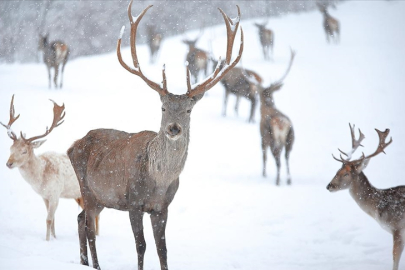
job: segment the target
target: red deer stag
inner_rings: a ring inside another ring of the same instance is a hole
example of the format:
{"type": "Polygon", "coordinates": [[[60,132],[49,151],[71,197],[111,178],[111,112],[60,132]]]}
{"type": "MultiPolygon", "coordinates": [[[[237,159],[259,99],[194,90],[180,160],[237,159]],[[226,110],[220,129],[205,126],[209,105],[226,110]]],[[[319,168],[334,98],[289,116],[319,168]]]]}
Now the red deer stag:
{"type": "MultiPolygon", "coordinates": [[[[80,191],[79,184],[74,171],[66,154],[60,154],[52,152],[46,152],[36,157],[34,150],[43,144],[46,140],[37,140],[47,136],[56,127],[63,123],[64,114],[64,105],[58,106],[54,101],[54,118],[51,127],[42,135],[26,139],[22,132],[20,138],[17,138],[16,134],[11,130],[11,126],[20,116],[15,117],[14,103],[14,94],[10,106],[10,119],[7,125],[1,124],[7,129],[9,137],[13,140],[13,144],[10,149],[10,156],[6,164],[8,168],[12,169],[16,167],[18,168],[22,176],[43,199],[48,212],[46,220],[47,227],[46,236],[46,240],[49,241],[51,233],[55,238],[55,212],[58,206],[59,198],[72,198],[76,200],[79,205],[83,206],[80,191]]],[[[95,223],[98,224],[98,219],[95,223]]]]}
{"type": "MultiPolygon", "coordinates": [[[[251,70],[235,67],[229,72],[224,77],[221,81],[225,89],[224,103],[223,108],[223,116],[226,116],[227,104],[229,95],[232,94],[236,96],[235,109],[236,114],[238,114],[238,109],[239,105],[240,97],[244,97],[251,102],[251,108],[249,117],[248,122],[254,122],[254,116],[256,107],[257,99],[257,95],[258,85],[262,84],[262,79],[259,74],[251,70]]],[[[219,63],[212,59],[214,67],[219,63]]],[[[223,66],[223,62],[219,65],[223,66]]]]}
{"type": "Polygon", "coordinates": [[[340,42],[340,25],[338,20],[332,17],[329,13],[327,9],[328,5],[322,4],[324,5],[317,3],[318,8],[321,12],[323,15],[324,19],[323,23],[323,27],[325,31],[326,37],[328,44],[330,41],[330,39],[336,43],[340,42]]]}
{"type": "Polygon", "coordinates": [[[49,88],[51,88],[51,69],[54,68],[54,84],[55,88],[58,88],[58,81],[59,67],[61,64],[61,76],[60,83],[59,87],[62,88],[63,84],[63,75],[65,66],[68,59],[69,53],[69,49],[65,42],[59,41],[48,42],[48,35],[40,36],[39,44],[38,49],[43,52],[43,60],[46,65],[48,70],[49,88]]]}
{"type": "Polygon", "coordinates": [[[340,156],[340,160],[334,157],[334,159],[342,163],[342,168],[340,168],[332,180],[327,186],[327,189],[332,192],[349,189],[350,194],[363,211],[364,211],[378,222],[382,228],[386,230],[393,235],[393,270],[398,270],[399,263],[405,242],[405,186],[399,186],[386,189],[379,189],[374,187],[369,181],[363,171],[367,166],[371,158],[381,153],[385,153],[384,150],[388,145],[392,143],[392,137],[388,143],[386,140],[390,130],[386,128],[385,132],[375,129],[379,137],[379,143],[377,149],[373,154],[366,156],[363,154],[359,159],[351,160],[352,155],[359,146],[361,146],[361,141],[365,138],[359,128],[359,137],[356,141],[354,127],[349,124],[351,132],[352,142],[352,149],[349,153],[345,153],[338,149],[347,158],[340,156]]]}
{"type": "Polygon", "coordinates": [[[267,148],[269,147],[275,159],[277,168],[277,172],[276,185],[279,185],[280,181],[280,168],[281,164],[280,159],[281,153],[284,147],[285,149],[285,156],[287,168],[287,184],[291,184],[291,179],[289,167],[289,158],[292,148],[295,136],[291,120],[275,107],[273,96],[274,92],[281,89],[283,85],[283,81],[289,72],[295,56],[295,52],[291,51],[291,56],[289,65],[283,77],[273,83],[268,87],[259,90],[260,95],[261,107],[260,111],[261,115],[260,129],[262,141],[261,146],[262,146],[263,162],[263,176],[266,177],[267,148]]]}
{"type": "Polygon", "coordinates": [[[254,24],[257,28],[258,26],[259,34],[260,41],[262,48],[265,61],[270,59],[269,52],[270,48],[273,55],[274,38],[274,34],[272,30],[266,29],[265,25],[266,26],[268,22],[266,22],[262,24],[256,23],[254,24]]]}
{"type": "Polygon", "coordinates": [[[201,31],[198,37],[193,40],[185,39],[181,40],[184,44],[188,45],[189,49],[186,58],[190,72],[193,78],[193,83],[196,83],[198,81],[198,77],[201,72],[203,72],[204,76],[207,76],[208,68],[208,63],[210,58],[208,52],[201,49],[195,47],[195,45],[201,36],[202,35],[202,31],[201,31]]]}
{"type": "Polygon", "coordinates": [[[156,61],[159,51],[160,47],[162,42],[163,36],[162,34],[157,32],[156,30],[156,26],[154,25],[149,25],[147,29],[147,40],[150,51],[150,63],[154,63],[156,61]]]}
{"type": "Polygon", "coordinates": [[[201,99],[206,91],[210,89],[217,83],[237,64],[241,57],[243,49],[243,33],[241,29],[241,43],[238,57],[231,63],[234,39],[239,25],[240,11],[238,6],[238,15],[237,19],[231,19],[219,8],[226,23],[228,43],[226,57],[226,64],[221,70],[218,65],[212,75],[199,84],[191,85],[189,67],[187,67],[187,94],[179,95],[171,94],[167,89],[165,68],[162,72],[163,80],[161,84],[156,83],[148,79],[142,72],[138,60],[136,48],[136,34],[138,25],[144,15],[152,5],[143,10],[136,18],[131,15],[132,0],[128,7],[128,15],[131,26],[130,37],[131,50],[134,68],[130,67],[123,61],[120,50],[123,27],[117,46],[117,54],[120,64],[129,72],[142,78],[150,88],[159,93],[162,104],[162,118],[159,132],[147,131],[132,133],[109,129],[99,129],[90,131],[86,136],[75,142],[67,152],[79,180],[85,208],[78,216],[81,264],[88,265],[87,246],[87,239],[89,244],[94,268],[99,268],[93,228],[93,218],[97,215],[106,207],[124,211],[128,211],[138,254],[138,270],[143,269],[146,246],[143,231],[143,216],[145,212],[150,214],[157,251],[162,269],[168,269],[165,231],[168,215],[168,207],[174,197],[179,185],[179,176],[184,167],[186,161],[190,136],[190,117],[193,106],[201,99]]]}

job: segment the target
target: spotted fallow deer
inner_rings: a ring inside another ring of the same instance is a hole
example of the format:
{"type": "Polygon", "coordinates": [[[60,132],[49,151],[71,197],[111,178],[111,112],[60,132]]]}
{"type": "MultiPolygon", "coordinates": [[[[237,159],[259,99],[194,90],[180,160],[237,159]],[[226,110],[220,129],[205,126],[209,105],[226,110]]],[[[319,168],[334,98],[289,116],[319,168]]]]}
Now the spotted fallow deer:
{"type": "Polygon", "coordinates": [[[187,93],[182,95],[174,95],[167,90],[165,68],[162,72],[163,80],[161,84],[156,83],[148,79],[141,70],[136,51],[136,34],[138,25],[150,6],[145,9],[137,16],[133,17],[131,13],[132,0],[128,7],[128,15],[131,27],[130,36],[131,51],[134,68],[127,65],[123,60],[121,54],[121,39],[124,30],[123,26],[117,46],[117,54],[120,64],[129,72],[142,78],[148,86],[159,94],[162,104],[162,116],[160,129],[158,133],[151,131],[142,131],[138,133],[131,133],[110,129],[99,129],[90,131],[87,135],[73,144],[67,152],[79,180],[81,191],[84,201],[84,210],[78,217],[81,264],[88,265],[87,246],[88,241],[94,268],[99,269],[93,227],[93,218],[106,207],[128,212],[135,240],[138,257],[138,270],[143,269],[146,246],[143,231],[143,217],[145,212],[150,214],[157,251],[162,269],[168,269],[165,229],[168,217],[168,208],[176,193],[179,185],[179,176],[185,165],[190,137],[190,115],[195,104],[203,97],[204,93],[218,83],[240,60],[243,50],[243,33],[241,28],[241,43],[238,56],[231,62],[233,45],[239,24],[240,12],[238,5],[238,15],[235,19],[231,19],[219,8],[226,24],[228,45],[226,55],[226,65],[221,69],[218,65],[212,74],[201,83],[191,85],[189,68],[187,65],[187,93]]]}
{"type": "Polygon", "coordinates": [[[208,63],[210,59],[210,55],[207,51],[200,49],[195,46],[202,34],[201,30],[200,33],[198,37],[193,40],[188,39],[184,39],[181,41],[189,47],[188,52],[186,56],[186,61],[187,61],[190,72],[193,78],[193,82],[195,83],[198,81],[198,77],[201,72],[203,72],[204,76],[207,76],[208,70],[208,63]]]}
{"type": "Polygon", "coordinates": [[[150,51],[150,63],[154,63],[156,61],[160,48],[163,39],[163,35],[160,33],[156,31],[156,26],[154,25],[148,25],[147,30],[147,41],[150,51]]]}
{"type": "Polygon", "coordinates": [[[274,37],[274,32],[271,30],[266,28],[266,26],[268,22],[266,22],[262,24],[256,23],[253,24],[257,27],[258,27],[259,33],[259,37],[265,61],[270,59],[269,52],[270,48],[273,55],[274,37]]]}
{"type": "Polygon", "coordinates": [[[43,52],[43,60],[47,67],[48,72],[49,88],[51,88],[51,69],[54,68],[54,84],[55,88],[58,88],[58,82],[59,68],[61,64],[61,77],[59,87],[62,88],[63,84],[63,75],[65,66],[68,60],[69,53],[69,49],[65,42],[59,41],[55,41],[49,42],[48,35],[44,36],[40,36],[39,44],[38,49],[43,52]]]}
{"type": "Polygon", "coordinates": [[[323,22],[323,26],[326,36],[327,41],[329,44],[330,40],[331,40],[335,42],[335,43],[339,43],[340,39],[340,25],[338,20],[332,17],[329,13],[327,9],[327,5],[324,5],[317,3],[318,8],[323,15],[324,20],[323,22]]]}
{"type": "Polygon", "coordinates": [[[277,172],[276,185],[279,185],[280,181],[280,169],[281,165],[280,158],[283,148],[285,148],[285,155],[287,170],[287,184],[291,184],[291,179],[289,167],[289,158],[292,148],[295,136],[291,120],[275,107],[273,96],[273,93],[281,89],[283,85],[283,81],[290,71],[295,56],[295,52],[291,51],[291,56],[289,65],[284,75],[280,79],[273,83],[268,88],[259,89],[261,105],[260,111],[261,115],[260,127],[262,152],[263,158],[263,177],[267,176],[266,172],[267,148],[269,147],[275,159],[277,168],[277,172]]]}
{"type": "Polygon", "coordinates": [[[363,171],[367,166],[371,158],[381,153],[385,153],[384,150],[392,141],[392,137],[387,143],[386,140],[390,130],[386,128],[385,132],[375,129],[379,137],[379,143],[377,149],[373,154],[366,156],[363,154],[359,159],[351,160],[352,155],[361,144],[362,141],[365,137],[359,128],[359,139],[355,138],[354,126],[352,127],[349,123],[352,140],[352,149],[349,154],[339,150],[347,158],[340,156],[340,160],[334,157],[334,159],[342,163],[342,167],[338,171],[332,180],[326,187],[331,192],[348,189],[352,197],[360,207],[364,211],[378,222],[382,228],[386,230],[393,235],[393,270],[398,270],[399,263],[405,242],[405,186],[399,186],[386,189],[379,189],[374,187],[369,181],[363,171]]]}
{"type": "MultiPolygon", "coordinates": [[[[73,169],[66,154],[60,154],[52,152],[47,152],[40,155],[35,155],[34,150],[42,145],[46,140],[38,140],[45,137],[56,127],[63,123],[65,105],[59,106],[54,102],[54,118],[51,127],[42,135],[26,139],[22,132],[20,138],[11,130],[11,126],[20,116],[15,117],[14,103],[14,94],[10,106],[10,119],[7,125],[1,123],[7,130],[8,135],[13,141],[10,151],[10,156],[6,164],[9,169],[18,168],[22,176],[31,186],[44,200],[47,211],[46,226],[47,224],[46,239],[49,242],[51,233],[56,239],[55,232],[55,212],[58,206],[59,198],[70,198],[75,199],[77,203],[83,207],[83,203],[80,192],[79,184],[73,169]]],[[[96,220],[97,230],[98,232],[98,220],[96,220]]]]}
{"type": "MultiPolygon", "coordinates": [[[[254,118],[256,107],[257,99],[257,95],[258,85],[262,85],[261,84],[263,80],[259,74],[251,70],[238,67],[235,67],[229,72],[224,77],[221,82],[224,87],[225,91],[223,109],[223,116],[226,116],[227,104],[230,93],[231,94],[235,95],[236,99],[235,106],[234,108],[237,115],[238,114],[239,102],[241,97],[248,99],[251,103],[250,115],[247,122],[254,122],[254,118]]],[[[218,62],[212,59],[215,67],[218,63],[218,62]]],[[[219,65],[223,65],[223,61],[222,63],[219,65]]]]}

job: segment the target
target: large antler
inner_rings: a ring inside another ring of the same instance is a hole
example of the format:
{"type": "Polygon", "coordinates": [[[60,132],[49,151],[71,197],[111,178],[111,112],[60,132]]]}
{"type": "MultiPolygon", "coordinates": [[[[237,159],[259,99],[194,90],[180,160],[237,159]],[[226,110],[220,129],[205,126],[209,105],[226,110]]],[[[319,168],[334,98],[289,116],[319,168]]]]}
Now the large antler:
{"type": "Polygon", "coordinates": [[[11,129],[11,125],[18,119],[20,115],[19,114],[16,118],[15,115],[15,111],[13,101],[14,103],[14,95],[13,95],[11,100],[10,109],[10,117],[9,121],[7,125],[4,125],[4,124],[0,122],[0,124],[4,126],[7,130],[8,135],[13,141],[17,140],[17,136],[16,135],[11,129]]]}
{"type": "Polygon", "coordinates": [[[137,29],[138,25],[142,18],[149,8],[150,8],[154,5],[150,5],[141,12],[137,17],[133,17],[131,13],[131,9],[133,0],[130,1],[128,8],[128,15],[131,26],[130,41],[132,58],[135,69],[128,66],[123,60],[121,54],[121,41],[122,37],[125,27],[123,26],[120,33],[120,36],[117,43],[117,53],[118,59],[120,63],[125,69],[134,74],[142,78],[148,85],[150,87],[156,91],[161,95],[165,95],[168,93],[167,86],[165,71],[164,65],[162,70],[163,78],[162,86],[150,80],[142,73],[137,56],[136,47],[136,37],[137,29]]]}
{"type": "Polygon", "coordinates": [[[240,19],[240,9],[237,4],[238,16],[234,19],[229,18],[219,7],[219,9],[224,19],[226,25],[227,33],[227,48],[226,55],[225,64],[222,68],[220,67],[221,59],[220,57],[216,67],[212,75],[206,79],[201,83],[191,86],[190,79],[190,72],[187,64],[187,85],[188,89],[187,94],[190,98],[191,97],[201,94],[210,89],[224,77],[228,71],[230,71],[239,61],[242,55],[243,49],[243,31],[241,27],[241,42],[239,52],[237,58],[231,63],[233,45],[237,30],[239,25],[240,19]]]}
{"type": "Polygon", "coordinates": [[[63,118],[65,117],[65,113],[64,111],[65,107],[64,104],[61,106],[57,105],[53,100],[51,100],[54,104],[53,112],[54,116],[52,124],[50,128],[46,127],[46,132],[42,135],[37,136],[30,138],[26,139],[21,131],[21,138],[27,143],[33,142],[34,141],[38,139],[46,137],[54,128],[59,126],[60,125],[64,122],[63,118]]]}
{"type": "Polygon", "coordinates": [[[385,153],[384,150],[388,145],[392,143],[392,138],[390,138],[390,140],[387,144],[385,141],[388,135],[390,130],[388,129],[387,129],[383,132],[377,129],[375,129],[378,134],[379,138],[379,142],[378,146],[376,150],[373,154],[366,156],[365,157],[364,152],[362,155],[359,159],[351,161],[350,160],[353,154],[360,145],[362,147],[361,142],[365,137],[359,128],[359,133],[360,133],[359,137],[356,141],[354,131],[355,125],[353,125],[353,127],[349,124],[351,132],[352,140],[352,149],[350,153],[348,154],[344,152],[339,149],[340,152],[348,158],[344,159],[343,158],[341,154],[339,159],[336,158],[332,155],[334,159],[345,164],[352,163],[358,163],[375,156],[382,152],[385,153]]]}

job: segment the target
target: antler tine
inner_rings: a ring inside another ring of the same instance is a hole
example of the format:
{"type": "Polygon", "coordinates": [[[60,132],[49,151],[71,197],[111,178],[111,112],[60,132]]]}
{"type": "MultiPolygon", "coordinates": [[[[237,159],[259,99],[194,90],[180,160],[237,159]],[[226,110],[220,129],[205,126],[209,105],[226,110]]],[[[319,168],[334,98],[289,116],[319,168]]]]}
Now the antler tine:
{"type": "Polygon", "coordinates": [[[280,79],[275,82],[275,84],[278,83],[278,84],[282,83],[285,78],[286,78],[289,73],[292,66],[292,64],[294,60],[296,52],[291,48],[290,49],[290,53],[291,51],[289,66],[288,65],[287,69],[284,74],[280,79]]]}
{"type": "Polygon", "coordinates": [[[34,141],[38,139],[46,137],[47,135],[51,133],[54,128],[59,126],[60,125],[64,122],[63,118],[65,117],[65,113],[64,111],[65,107],[64,104],[61,106],[60,106],[55,102],[53,100],[49,100],[52,101],[54,104],[53,112],[54,116],[53,120],[50,130],[47,126],[46,131],[43,135],[36,136],[31,138],[26,139],[22,132],[21,133],[21,138],[27,143],[33,142],[34,141]]]}
{"type": "Polygon", "coordinates": [[[166,81],[165,69],[162,70],[163,74],[163,79],[162,86],[150,80],[142,73],[137,56],[136,47],[136,38],[137,28],[139,23],[148,9],[154,5],[150,5],[143,10],[138,16],[134,18],[131,13],[131,11],[133,0],[131,0],[128,7],[128,15],[131,26],[130,41],[131,49],[131,53],[133,61],[134,69],[128,66],[123,60],[121,54],[121,41],[122,37],[125,27],[123,26],[120,33],[120,36],[117,43],[117,53],[118,59],[120,63],[127,71],[140,77],[146,82],[149,87],[156,91],[161,95],[165,95],[168,93],[166,81]]]}
{"type": "Polygon", "coordinates": [[[14,101],[14,94],[13,94],[10,105],[10,118],[8,124],[6,125],[0,122],[0,124],[4,126],[7,130],[8,135],[13,141],[17,140],[17,136],[16,135],[11,129],[12,124],[20,117],[20,113],[16,118],[15,116],[14,101]]]}
{"type": "Polygon", "coordinates": [[[377,129],[375,129],[378,134],[379,138],[379,143],[377,149],[373,154],[369,155],[366,157],[367,159],[375,156],[382,152],[385,154],[384,150],[388,145],[392,143],[392,136],[387,144],[385,141],[388,135],[389,135],[390,129],[387,129],[383,132],[377,129]]]}
{"type": "Polygon", "coordinates": [[[361,144],[362,141],[365,137],[359,128],[359,137],[356,141],[355,134],[355,130],[354,132],[355,126],[354,124],[353,126],[349,123],[350,130],[351,134],[352,144],[352,148],[350,152],[348,153],[346,153],[339,149],[339,151],[347,157],[345,161],[349,161],[351,159],[352,155],[357,149],[359,146],[363,146],[361,144]]]}
{"type": "Polygon", "coordinates": [[[239,51],[238,55],[235,60],[231,63],[233,45],[237,30],[239,25],[240,19],[240,9],[238,5],[236,5],[238,10],[238,17],[233,20],[226,15],[219,7],[219,9],[224,19],[226,25],[227,31],[227,47],[226,58],[224,67],[220,70],[220,65],[218,64],[212,75],[204,80],[201,84],[198,84],[192,87],[188,88],[187,95],[191,97],[195,96],[209,90],[217,83],[238,63],[241,58],[243,52],[244,44],[244,39],[242,27],[241,28],[241,42],[239,51]]]}
{"type": "Polygon", "coordinates": [[[344,163],[347,161],[343,159],[341,155],[340,156],[341,159],[336,158],[332,153],[332,157],[337,161],[342,162],[340,163],[344,163]]]}

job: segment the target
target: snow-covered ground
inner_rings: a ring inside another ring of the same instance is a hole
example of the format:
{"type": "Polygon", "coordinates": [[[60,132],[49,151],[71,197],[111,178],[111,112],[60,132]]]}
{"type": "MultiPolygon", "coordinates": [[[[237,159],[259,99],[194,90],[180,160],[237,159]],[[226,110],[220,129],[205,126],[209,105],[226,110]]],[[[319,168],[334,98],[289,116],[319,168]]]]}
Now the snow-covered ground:
{"type": "MultiPolygon", "coordinates": [[[[275,163],[270,155],[268,166],[268,179],[261,176],[262,168],[258,110],[255,124],[247,123],[250,105],[245,99],[241,101],[239,116],[233,113],[234,97],[230,98],[227,117],[221,117],[224,88],[218,83],[193,110],[188,161],[180,178],[180,188],[171,206],[166,234],[170,269],[258,269],[296,270],[314,269],[390,269],[392,265],[392,237],[358,207],[347,191],[330,194],[325,187],[341,165],[330,157],[339,148],[347,151],[350,147],[349,121],[361,128],[366,137],[363,150],[367,153],[374,151],[378,141],[374,128],[390,128],[394,142],[386,150],[387,155],[380,155],[372,160],[365,172],[375,186],[383,188],[404,184],[403,171],[405,148],[404,138],[405,64],[405,3],[401,1],[355,1],[343,3],[329,13],[341,21],[341,45],[327,45],[322,27],[322,15],[316,11],[270,19],[268,26],[275,31],[275,56],[273,62],[263,61],[254,21],[242,21],[246,43],[242,62],[244,67],[252,69],[264,76],[266,86],[281,76],[288,63],[290,45],[298,54],[283,89],[275,94],[276,105],[293,120],[296,138],[291,158],[292,186],[286,186],[284,161],[281,187],[275,187],[275,163]]],[[[10,97],[15,93],[15,109],[21,116],[12,129],[32,136],[42,133],[52,120],[52,104],[49,98],[66,105],[65,123],[53,131],[48,140],[37,152],[52,151],[65,152],[72,143],[94,128],[113,128],[130,132],[160,129],[160,97],[140,79],[124,70],[118,62],[115,53],[76,59],[67,63],[63,90],[48,90],[45,64],[0,65],[0,121],[7,122],[10,97]]],[[[80,210],[73,200],[61,200],[56,215],[56,240],[45,242],[45,206],[41,199],[22,178],[17,169],[10,170],[5,166],[11,142],[4,129],[0,135],[0,205],[0,269],[89,269],[79,264],[79,248],[76,217],[80,210]]],[[[137,269],[136,250],[127,212],[105,209],[101,215],[101,235],[96,239],[101,269],[137,269]]],[[[179,94],[185,93],[186,85],[184,63],[186,48],[181,36],[165,39],[158,63],[149,65],[149,54],[145,46],[137,46],[143,72],[156,81],[160,81],[162,63],[166,63],[169,91],[179,94]]],[[[226,43],[224,24],[205,31],[197,46],[208,49],[210,38],[215,56],[224,55],[226,43]]],[[[145,270],[160,269],[149,220],[145,215],[145,235],[148,246],[145,261],[145,270]]],[[[130,53],[128,48],[123,50],[125,60],[130,64],[130,53]]],[[[134,14],[145,7],[136,5],[134,14]]],[[[405,258],[399,268],[405,270],[405,258]]]]}

